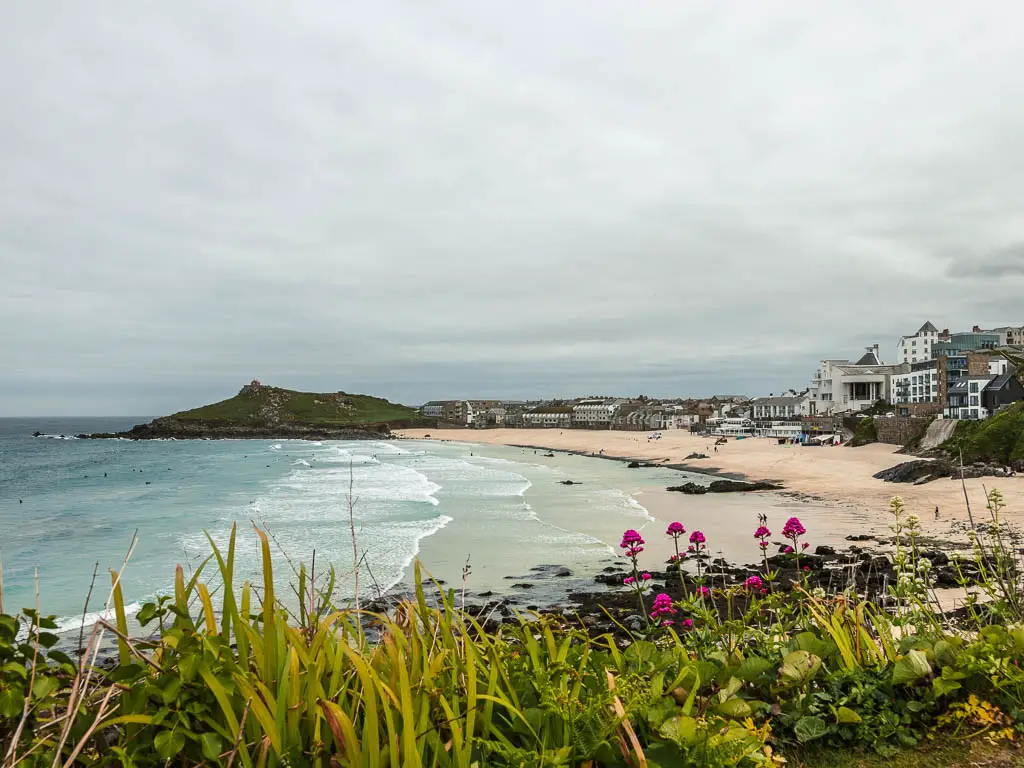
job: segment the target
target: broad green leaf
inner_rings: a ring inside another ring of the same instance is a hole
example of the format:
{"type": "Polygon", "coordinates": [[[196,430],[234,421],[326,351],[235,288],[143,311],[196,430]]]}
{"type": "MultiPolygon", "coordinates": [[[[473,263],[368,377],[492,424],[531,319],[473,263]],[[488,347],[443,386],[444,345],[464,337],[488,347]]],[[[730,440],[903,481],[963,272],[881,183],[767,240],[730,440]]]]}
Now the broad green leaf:
{"type": "Polygon", "coordinates": [[[663,723],[658,732],[662,737],[683,747],[691,746],[696,743],[698,734],[698,727],[696,718],[685,716],[678,716],[663,723]]]}
{"type": "Polygon", "coordinates": [[[43,699],[55,692],[59,687],[59,683],[55,677],[42,676],[36,679],[33,685],[33,696],[37,699],[43,699]]]}
{"type": "Polygon", "coordinates": [[[828,726],[822,718],[815,716],[804,716],[799,719],[794,728],[794,732],[798,740],[802,743],[806,743],[822,737],[828,732],[828,726]]]}
{"type": "Polygon", "coordinates": [[[739,678],[733,677],[729,681],[718,693],[718,698],[720,703],[724,703],[736,694],[742,687],[742,682],[739,678]]]}
{"type": "Polygon", "coordinates": [[[186,739],[183,733],[173,730],[171,731],[162,731],[155,736],[154,741],[154,747],[161,758],[169,760],[176,755],[185,745],[186,739]]]}
{"type": "Polygon", "coordinates": [[[737,720],[745,718],[751,715],[752,710],[749,704],[746,700],[738,698],[731,698],[715,707],[716,711],[724,716],[737,720]]]}
{"type": "Polygon", "coordinates": [[[926,654],[922,651],[914,649],[909,652],[894,664],[893,679],[893,684],[905,684],[917,682],[931,673],[931,668],[927,660],[926,654]]]}
{"type": "Polygon", "coordinates": [[[938,667],[942,667],[954,665],[956,661],[956,654],[953,644],[946,640],[941,640],[936,642],[932,650],[935,663],[938,667]]]}
{"type": "Polygon", "coordinates": [[[752,681],[760,677],[770,670],[774,668],[774,664],[770,660],[755,656],[751,656],[744,660],[740,665],[733,673],[734,677],[740,680],[748,682],[752,681]]]}
{"type": "Polygon", "coordinates": [[[20,716],[23,711],[25,698],[23,694],[12,686],[8,686],[0,691],[0,716],[7,718],[14,718],[20,716]]]}
{"type": "Polygon", "coordinates": [[[58,635],[47,632],[40,632],[37,637],[40,646],[46,649],[49,649],[55,645],[59,640],[58,635]]]}
{"type": "Polygon", "coordinates": [[[222,740],[216,733],[203,733],[200,738],[202,753],[205,758],[212,761],[216,761],[222,751],[222,740]]]}
{"type": "Polygon", "coordinates": [[[936,696],[944,696],[956,691],[962,687],[960,683],[943,677],[937,677],[932,682],[933,690],[936,696]]]}
{"type": "Polygon", "coordinates": [[[779,670],[780,682],[789,685],[802,685],[814,677],[821,667],[821,658],[804,650],[799,650],[790,653],[783,660],[782,666],[779,670]]]}
{"type": "Polygon", "coordinates": [[[4,642],[8,643],[13,642],[17,634],[17,623],[14,618],[6,615],[0,615],[0,642],[4,642]]]}
{"type": "Polygon", "coordinates": [[[863,722],[861,716],[851,709],[842,705],[836,712],[837,723],[844,724],[858,724],[863,722]]]}

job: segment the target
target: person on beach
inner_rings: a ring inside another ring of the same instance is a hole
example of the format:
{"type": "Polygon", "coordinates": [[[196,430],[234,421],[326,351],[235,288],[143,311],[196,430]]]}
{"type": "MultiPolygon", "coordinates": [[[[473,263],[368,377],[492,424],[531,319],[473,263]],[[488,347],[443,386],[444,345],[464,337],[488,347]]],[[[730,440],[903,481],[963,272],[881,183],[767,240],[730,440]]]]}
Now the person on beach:
{"type": "Polygon", "coordinates": [[[940,507],[936,506],[935,511],[935,520],[939,520],[940,519],[939,508],[940,507]]]}

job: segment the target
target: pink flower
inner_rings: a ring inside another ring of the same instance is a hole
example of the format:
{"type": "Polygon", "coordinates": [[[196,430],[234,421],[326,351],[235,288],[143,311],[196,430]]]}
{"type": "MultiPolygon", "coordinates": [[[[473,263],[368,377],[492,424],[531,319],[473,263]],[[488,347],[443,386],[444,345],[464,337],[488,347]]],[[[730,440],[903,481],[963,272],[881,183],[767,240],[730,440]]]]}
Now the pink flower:
{"type": "Polygon", "coordinates": [[[676,610],[669,595],[662,593],[655,597],[652,611],[650,615],[652,619],[656,619],[667,617],[675,614],[676,610]]]}
{"type": "Polygon", "coordinates": [[[645,572],[641,574],[641,579],[644,581],[648,581],[652,579],[652,575],[649,573],[645,572]]]}
{"type": "Polygon", "coordinates": [[[771,536],[771,531],[767,527],[762,525],[755,531],[754,536],[756,538],[766,538],[771,536]]]}
{"type": "Polygon", "coordinates": [[[793,547],[789,546],[788,546],[782,551],[786,554],[792,554],[794,551],[793,547]]]}
{"type": "Polygon", "coordinates": [[[675,537],[679,536],[686,533],[684,526],[678,521],[675,521],[670,523],[665,534],[675,537]]]}
{"type": "Polygon", "coordinates": [[[797,517],[792,517],[787,520],[782,532],[782,535],[787,538],[794,539],[805,534],[806,532],[805,528],[797,517]]]}
{"type": "Polygon", "coordinates": [[[701,586],[696,590],[696,594],[702,597],[706,597],[710,596],[710,590],[705,586],[701,586]]]}
{"type": "Polygon", "coordinates": [[[691,553],[695,552],[695,547],[692,545],[691,545],[687,547],[687,552],[691,553]]]}
{"type": "Polygon", "coordinates": [[[691,544],[699,545],[705,543],[706,541],[705,535],[701,531],[697,530],[690,535],[689,540],[691,544]]]}
{"type": "Polygon", "coordinates": [[[635,578],[631,576],[623,578],[623,584],[627,586],[631,585],[635,583],[635,578]]]}
{"type": "Polygon", "coordinates": [[[762,550],[766,550],[769,546],[769,543],[766,541],[760,541],[759,546],[762,550]]]}
{"type": "Polygon", "coordinates": [[[623,533],[622,540],[620,544],[620,548],[625,549],[631,549],[638,545],[643,545],[645,542],[639,533],[633,529],[628,529],[623,533]]]}
{"type": "Polygon", "coordinates": [[[756,575],[752,575],[745,580],[744,586],[747,590],[756,591],[760,591],[764,588],[763,582],[760,577],[756,575]]]}
{"type": "Polygon", "coordinates": [[[644,551],[644,548],[640,546],[635,546],[630,548],[625,552],[625,556],[630,557],[635,557],[644,551]]]}
{"type": "Polygon", "coordinates": [[[809,548],[810,544],[808,542],[804,542],[801,544],[801,548],[805,550],[809,548]]]}
{"type": "Polygon", "coordinates": [[[809,572],[810,571],[810,567],[808,565],[804,565],[803,567],[803,571],[805,572],[809,572]]]}
{"type": "Polygon", "coordinates": [[[685,618],[681,623],[681,627],[686,630],[693,629],[693,621],[689,618],[685,618]]]}

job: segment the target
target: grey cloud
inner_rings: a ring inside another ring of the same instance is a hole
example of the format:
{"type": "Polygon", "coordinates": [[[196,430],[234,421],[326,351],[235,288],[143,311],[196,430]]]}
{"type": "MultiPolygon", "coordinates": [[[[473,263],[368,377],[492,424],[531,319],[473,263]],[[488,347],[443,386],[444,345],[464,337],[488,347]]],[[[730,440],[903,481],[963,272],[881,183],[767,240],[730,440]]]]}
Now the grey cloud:
{"type": "Polygon", "coordinates": [[[0,326],[0,413],[157,413],[228,395],[252,375],[294,387],[375,391],[410,403],[458,393],[516,397],[597,391],[681,395],[727,390],[755,394],[806,384],[817,358],[851,355],[876,341],[890,354],[896,338],[930,319],[941,327],[1022,322],[1019,250],[987,251],[991,244],[1021,242],[1018,201],[1024,192],[1024,58],[1015,33],[1024,11],[1007,1],[972,9],[955,2],[860,3],[846,8],[786,0],[753,11],[723,5],[548,3],[532,0],[503,8],[462,0],[364,4],[318,0],[287,7],[182,0],[172,12],[121,0],[96,9],[69,0],[53,4],[13,3],[0,30],[0,69],[8,74],[0,101],[0,326]]]}
{"type": "Polygon", "coordinates": [[[946,269],[946,275],[950,277],[961,277],[990,278],[1024,276],[1024,243],[1012,244],[981,255],[964,257],[953,260],[946,269]]]}

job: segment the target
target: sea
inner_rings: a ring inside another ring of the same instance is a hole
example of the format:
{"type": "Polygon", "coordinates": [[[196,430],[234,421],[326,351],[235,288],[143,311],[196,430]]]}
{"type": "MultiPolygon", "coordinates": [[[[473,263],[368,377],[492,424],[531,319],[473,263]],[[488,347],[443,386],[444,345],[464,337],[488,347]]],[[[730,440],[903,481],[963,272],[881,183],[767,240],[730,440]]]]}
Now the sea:
{"type": "Polygon", "coordinates": [[[707,478],[664,468],[632,470],[620,462],[540,450],[453,442],[402,440],[358,441],[226,440],[77,440],[76,434],[120,431],[149,418],[0,419],[0,560],[5,611],[39,607],[43,615],[56,615],[62,632],[79,631],[103,614],[113,569],[122,572],[122,587],[129,616],[147,602],[172,591],[175,569],[180,563],[187,576],[211,553],[211,542],[225,548],[233,525],[237,526],[236,579],[262,580],[256,525],[270,534],[279,594],[286,594],[300,562],[325,575],[332,566],[337,574],[336,601],[350,600],[355,592],[353,527],[359,561],[359,592],[364,598],[408,588],[417,557],[431,578],[476,592],[506,593],[541,566],[558,566],[588,578],[613,560],[624,529],[643,529],[654,520],[638,499],[644,491],[686,481],[706,482],[707,478]]]}

